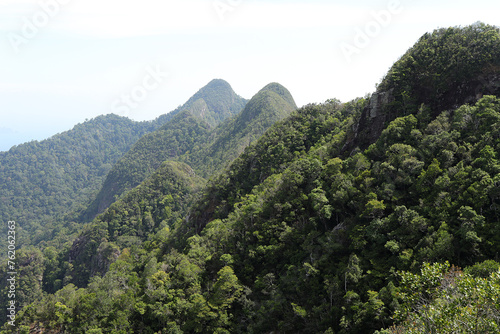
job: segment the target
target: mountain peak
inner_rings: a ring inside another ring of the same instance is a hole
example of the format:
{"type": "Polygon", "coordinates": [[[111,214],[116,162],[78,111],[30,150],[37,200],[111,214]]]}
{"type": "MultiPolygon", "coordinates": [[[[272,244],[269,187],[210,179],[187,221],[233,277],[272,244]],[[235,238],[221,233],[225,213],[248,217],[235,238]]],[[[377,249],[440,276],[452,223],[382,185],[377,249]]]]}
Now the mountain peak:
{"type": "Polygon", "coordinates": [[[285,87],[278,83],[270,83],[260,90],[257,94],[252,97],[243,110],[236,121],[238,128],[247,126],[251,122],[269,122],[273,123],[290,115],[297,107],[295,102],[290,92],[285,87]]]}
{"type": "Polygon", "coordinates": [[[228,82],[221,79],[213,79],[189,99],[181,108],[181,110],[188,110],[194,115],[208,123],[213,128],[227,118],[239,113],[244,107],[247,101],[247,100],[236,94],[228,82]]]}
{"type": "Polygon", "coordinates": [[[206,86],[201,89],[204,89],[208,87],[214,87],[226,89],[232,91],[232,88],[230,84],[226,81],[222,79],[212,79],[206,86]]]}
{"type": "Polygon", "coordinates": [[[296,104],[289,90],[282,85],[276,82],[272,82],[267,85],[259,91],[259,93],[267,91],[270,91],[276,93],[295,109],[297,108],[296,104]]]}
{"type": "Polygon", "coordinates": [[[491,86],[487,81],[488,76],[500,74],[500,28],[479,22],[469,26],[444,28],[438,29],[431,33],[425,33],[391,68],[378,87],[378,92],[392,90],[396,101],[402,107],[409,112],[414,112],[423,103],[430,107],[435,113],[467,103],[475,102],[482,95],[493,94],[500,88],[491,86]]]}

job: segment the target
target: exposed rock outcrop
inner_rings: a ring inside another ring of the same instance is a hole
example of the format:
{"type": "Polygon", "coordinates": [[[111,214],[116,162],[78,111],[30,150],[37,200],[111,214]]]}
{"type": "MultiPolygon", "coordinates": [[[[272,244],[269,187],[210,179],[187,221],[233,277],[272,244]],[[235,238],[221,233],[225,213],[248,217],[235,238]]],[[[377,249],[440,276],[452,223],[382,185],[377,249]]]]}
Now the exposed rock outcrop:
{"type": "Polygon", "coordinates": [[[367,107],[363,111],[357,123],[353,124],[353,132],[351,138],[346,143],[343,148],[344,153],[348,152],[349,153],[356,147],[365,148],[375,141],[380,135],[386,123],[390,118],[387,106],[395,100],[391,90],[384,92],[376,92],[371,97],[367,107]]]}

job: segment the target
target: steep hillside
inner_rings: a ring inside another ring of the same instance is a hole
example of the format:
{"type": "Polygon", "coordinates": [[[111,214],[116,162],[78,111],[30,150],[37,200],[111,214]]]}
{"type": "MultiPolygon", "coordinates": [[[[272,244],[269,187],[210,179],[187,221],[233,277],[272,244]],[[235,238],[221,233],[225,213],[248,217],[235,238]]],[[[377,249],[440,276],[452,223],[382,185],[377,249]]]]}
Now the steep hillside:
{"type": "Polygon", "coordinates": [[[132,189],[151,176],[164,161],[175,159],[196,147],[204,142],[210,133],[210,129],[209,125],[191,114],[188,110],[179,113],[160,129],[144,136],[116,163],[108,174],[101,189],[93,202],[85,212],[84,219],[92,220],[96,214],[101,213],[114,202],[119,196],[132,189]]]}
{"type": "MultiPolygon", "coordinates": [[[[180,113],[159,130],[144,137],[117,164],[109,174],[101,192],[111,203],[117,193],[125,192],[127,188],[117,189],[116,184],[129,186],[145,177],[149,191],[164,192],[164,188],[155,188],[151,185],[162,186],[165,175],[161,173],[155,173],[148,178],[146,172],[157,169],[161,161],[166,161],[178,159],[187,161],[193,165],[193,170],[204,176],[210,176],[209,170],[216,174],[225,165],[230,163],[241,150],[262,134],[278,120],[285,117],[296,109],[295,103],[287,89],[278,84],[270,84],[257,93],[240,114],[224,122],[214,131],[210,131],[207,124],[200,121],[187,110],[180,113]],[[115,170],[127,171],[126,176],[116,180],[115,170]]],[[[152,233],[165,218],[169,227],[178,222],[169,215],[163,218],[155,214],[149,218],[152,225],[147,231],[136,234],[133,222],[142,219],[130,215],[134,210],[130,209],[131,204],[123,206],[122,202],[131,196],[127,193],[123,201],[115,203],[96,220],[100,222],[110,223],[108,211],[119,211],[115,208],[120,206],[119,212],[121,228],[113,232],[102,231],[102,235],[117,233],[113,240],[117,238],[121,240],[136,240],[138,244],[147,240],[148,233],[152,233]]],[[[65,256],[72,261],[74,268],[79,268],[77,276],[72,273],[71,277],[78,278],[71,281],[83,287],[91,276],[97,274],[88,265],[88,257],[95,257],[99,253],[98,244],[92,242],[82,234],[65,256]],[[83,258],[73,254],[86,254],[83,258]]],[[[148,207],[161,207],[165,205],[164,196],[150,197],[148,207]]],[[[188,213],[187,207],[183,207],[182,214],[176,218],[184,217],[188,213]]],[[[200,190],[205,181],[201,178],[197,178],[200,190]]],[[[93,227],[92,232],[98,234],[99,227],[93,227]]],[[[175,189],[170,189],[171,195],[175,197],[175,189]]],[[[136,196],[137,205],[142,200],[136,196]]],[[[118,243],[119,249],[126,246],[118,243]]],[[[134,188],[133,193],[139,191],[134,188]]]]}
{"type": "MultiPolygon", "coordinates": [[[[128,193],[120,200],[111,205],[102,215],[98,216],[92,224],[88,225],[75,241],[68,253],[66,260],[72,262],[72,269],[64,274],[72,277],[72,282],[78,286],[85,286],[88,282],[89,278],[96,275],[103,275],[108,271],[109,267],[116,259],[124,249],[140,246],[144,241],[151,240],[156,233],[167,233],[169,226],[173,226],[184,217],[194,194],[204,186],[205,182],[202,178],[198,177],[189,166],[178,162],[166,161],[157,169],[153,175],[140,185],[128,193]]],[[[156,240],[155,245],[160,246],[161,240],[156,240]]],[[[57,290],[57,286],[53,289],[57,290]]]]}
{"type": "Polygon", "coordinates": [[[192,207],[190,217],[182,228],[201,231],[208,221],[218,218],[225,218],[228,213],[239,200],[251,192],[252,188],[273,174],[282,172],[290,162],[300,158],[315,145],[319,143],[324,144],[328,142],[328,150],[321,154],[339,154],[345,139],[346,132],[355,119],[361,112],[366,104],[366,100],[359,99],[342,105],[338,100],[331,100],[321,106],[311,105],[302,108],[268,130],[255,144],[250,146],[231,164],[227,173],[223,173],[208,184],[202,196],[203,198],[192,207]]]}
{"type": "MultiPolygon", "coordinates": [[[[44,293],[53,293],[72,282],[85,287],[90,276],[103,275],[108,271],[109,267],[116,259],[129,253],[129,248],[136,249],[143,241],[160,237],[168,232],[168,227],[183,217],[193,196],[205,182],[196,176],[189,166],[176,162],[166,162],[155,172],[152,178],[130,192],[120,200],[114,204],[91,224],[86,225],[83,230],[72,244],[60,250],[53,247],[47,247],[43,251],[33,248],[21,248],[16,254],[19,275],[18,290],[16,303],[24,304],[41,299],[44,293]],[[158,231],[158,236],[153,235],[158,231]]],[[[7,287],[1,288],[0,301],[7,303],[7,287]]],[[[9,277],[6,269],[0,269],[0,277],[5,280],[9,277]]],[[[0,315],[5,319],[5,311],[1,310],[0,315]]],[[[154,245],[158,245],[162,240],[157,240],[154,245]]]]}

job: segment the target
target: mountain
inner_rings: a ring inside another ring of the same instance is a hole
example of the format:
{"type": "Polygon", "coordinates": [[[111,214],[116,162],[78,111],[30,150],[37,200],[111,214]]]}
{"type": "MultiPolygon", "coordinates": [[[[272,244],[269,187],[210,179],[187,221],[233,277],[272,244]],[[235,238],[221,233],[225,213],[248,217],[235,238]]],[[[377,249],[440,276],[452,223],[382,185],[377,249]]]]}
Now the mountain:
{"type": "Polygon", "coordinates": [[[312,105],[301,108],[268,130],[254,145],[250,145],[229,167],[227,172],[216,177],[213,182],[208,183],[201,200],[192,207],[190,217],[183,228],[192,228],[199,233],[208,222],[216,218],[224,218],[239,199],[249,194],[256,185],[262,182],[273,174],[283,172],[289,162],[302,156],[320,140],[329,141],[332,150],[331,154],[340,153],[340,144],[345,136],[345,131],[348,123],[353,121],[353,114],[358,113],[365,104],[365,100],[358,100],[345,104],[342,109],[344,114],[333,116],[341,110],[341,103],[336,100],[331,100],[320,107],[312,105]]]}
{"type": "Polygon", "coordinates": [[[76,126],[72,130],[59,134],[41,142],[35,141],[13,147],[9,151],[0,153],[0,190],[2,194],[0,205],[0,217],[2,221],[14,220],[20,222],[18,230],[18,241],[25,245],[36,243],[47,237],[52,223],[62,220],[64,216],[86,205],[98,190],[108,172],[124,153],[128,151],[137,140],[145,134],[161,126],[161,119],[154,122],[136,122],[114,115],[99,117],[76,126]]]}
{"type": "Polygon", "coordinates": [[[182,155],[192,151],[205,144],[213,128],[225,119],[241,111],[247,101],[235,94],[229,84],[223,80],[215,79],[201,89],[182,106],[177,109],[176,113],[163,127],[143,137],[113,166],[96,198],[82,216],[82,220],[92,220],[97,214],[101,213],[121,195],[137,186],[151,175],[164,161],[176,159],[182,155]]]}
{"type": "MultiPolygon", "coordinates": [[[[464,332],[497,332],[500,327],[498,303],[500,235],[499,211],[500,153],[500,95],[496,92],[500,28],[477,23],[469,27],[442,28],[424,36],[390,70],[374,95],[344,103],[335,100],[303,106],[272,126],[226,168],[213,175],[201,191],[190,186],[198,183],[193,168],[178,162],[165,162],[153,177],[123,197],[88,227],[80,240],[91,240],[91,249],[73,243],[69,261],[53,250],[26,249],[19,253],[23,304],[34,301],[18,313],[18,324],[22,330],[81,333],[91,332],[178,333],[367,333],[464,332]],[[83,289],[73,286],[73,275],[89,275],[96,274],[83,289]],[[487,75],[486,84],[474,87],[481,75],[487,75]],[[74,262],[78,256],[88,260],[74,262]]],[[[272,94],[268,101],[283,101],[272,94]]],[[[4,265],[0,277],[8,276],[4,265]]]]}
{"type": "Polygon", "coordinates": [[[127,191],[135,187],[154,173],[154,172],[164,161],[174,159],[183,154],[191,150],[205,139],[210,131],[209,125],[191,114],[189,111],[185,110],[176,115],[166,124],[156,131],[149,133],[144,136],[112,167],[93,203],[85,210],[84,219],[92,220],[99,213],[101,213],[115,201],[118,197],[127,191]]]}
{"type": "MultiPolygon", "coordinates": [[[[162,165],[171,165],[175,159],[188,161],[193,167],[192,174],[209,177],[208,167],[215,173],[233,160],[237,154],[262,134],[277,121],[292,113],[296,108],[295,102],[286,88],[278,84],[274,83],[265,87],[252,98],[241,113],[225,121],[211,131],[206,122],[202,122],[188,110],[178,113],[171,121],[155,132],[145,135],[115,166],[108,176],[101,192],[111,201],[116,187],[107,182],[115,180],[114,170],[125,171],[127,176],[117,180],[114,184],[125,184],[131,187],[131,180],[138,182],[144,178],[145,182],[127,194],[125,188],[119,189],[125,196],[113,204],[109,208],[103,207],[103,214],[97,217],[88,230],[94,235],[106,236],[105,240],[116,243],[119,250],[127,246],[119,240],[135,240],[139,243],[146,241],[149,236],[165,226],[172,226],[188,212],[188,206],[183,206],[179,214],[175,215],[169,209],[167,214],[158,214],[161,210],[150,209],[165,206],[165,196],[174,196],[173,204],[186,199],[186,194],[178,195],[178,187],[164,188],[164,173],[154,173],[150,176],[140,171],[162,169],[162,165]],[[145,187],[151,192],[159,192],[163,195],[149,196],[146,201],[149,205],[144,204],[145,197],[131,196],[131,193],[145,193],[141,189],[145,187]],[[119,216],[120,227],[117,231],[112,226],[112,216],[119,216]],[[146,219],[150,222],[145,229],[137,230],[136,224],[146,219]],[[148,206],[150,213],[146,218],[144,210],[131,209],[148,206]],[[129,203],[132,197],[136,202],[129,203]],[[195,149],[199,146],[205,149],[195,149]]],[[[73,265],[74,270],[70,275],[75,278],[72,282],[80,286],[85,286],[89,278],[97,273],[88,264],[93,263],[100,253],[100,243],[86,236],[85,231],[77,239],[67,254],[73,265]]],[[[199,190],[205,182],[201,177],[197,177],[199,190]]]]}
{"type": "MultiPolygon", "coordinates": [[[[85,214],[85,218],[89,219],[102,212],[122,194],[138,185],[155,171],[161,163],[167,160],[180,160],[192,166],[197,173],[206,178],[222,169],[242,152],[245,147],[258,138],[275,122],[284,118],[297,108],[292,96],[288,90],[280,84],[274,83],[268,85],[262,89],[252,98],[241,112],[224,120],[214,128],[207,122],[215,118],[209,115],[223,115],[224,111],[236,107],[231,105],[234,101],[235,95],[229,85],[221,80],[214,80],[192,97],[172,120],[156,131],[145,136],[116,164],[108,175],[100,192],[85,214]],[[210,106],[206,109],[212,113],[200,114],[198,107],[202,104],[210,106]],[[215,103],[219,98],[227,104],[221,102],[215,103]],[[200,101],[210,100],[209,104],[200,101]]],[[[242,99],[236,99],[237,103],[242,103],[242,99]]]]}
{"type": "Polygon", "coordinates": [[[230,162],[240,155],[247,146],[261,136],[275,123],[289,116],[297,107],[293,98],[289,91],[284,87],[277,83],[271,83],[260,90],[247,104],[243,110],[239,114],[225,122],[216,130],[211,139],[207,139],[208,144],[199,152],[186,156],[183,160],[195,168],[203,177],[208,177],[223,169],[228,166],[230,162]]]}

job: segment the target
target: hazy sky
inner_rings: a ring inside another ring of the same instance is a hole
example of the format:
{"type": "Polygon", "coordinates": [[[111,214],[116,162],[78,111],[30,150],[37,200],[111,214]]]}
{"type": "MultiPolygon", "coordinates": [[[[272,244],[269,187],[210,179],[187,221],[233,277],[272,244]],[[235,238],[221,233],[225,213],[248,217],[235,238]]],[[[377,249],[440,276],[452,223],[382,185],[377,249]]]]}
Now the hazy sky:
{"type": "Polygon", "coordinates": [[[78,123],[102,114],[115,113],[136,120],[151,120],[176,108],[212,79],[219,78],[228,81],[239,95],[249,99],[269,82],[279,82],[289,89],[299,106],[332,98],[347,101],[374,91],[376,85],[394,62],[425,33],[440,27],[467,25],[480,21],[499,26],[500,2],[491,0],[464,1],[394,0],[331,1],[310,0],[304,1],[211,0],[0,0],[0,151],[7,150],[13,145],[33,139],[39,140],[69,129],[78,123]]]}

